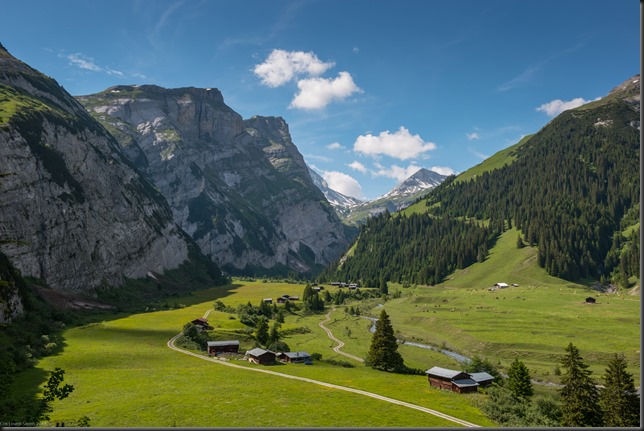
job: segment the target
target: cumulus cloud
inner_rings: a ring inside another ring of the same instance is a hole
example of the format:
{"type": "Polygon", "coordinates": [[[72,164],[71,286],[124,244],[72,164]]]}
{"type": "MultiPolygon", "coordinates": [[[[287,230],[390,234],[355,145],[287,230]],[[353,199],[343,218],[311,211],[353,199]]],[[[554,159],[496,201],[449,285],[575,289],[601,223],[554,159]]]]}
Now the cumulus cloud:
{"type": "Polygon", "coordinates": [[[317,77],[299,80],[297,84],[299,91],[294,98],[289,106],[291,108],[298,108],[308,110],[319,109],[323,108],[333,101],[342,100],[356,92],[362,91],[354,82],[351,76],[348,72],[344,71],[339,73],[338,77],[334,79],[317,77]]]}
{"type": "Polygon", "coordinates": [[[480,139],[480,135],[478,133],[474,132],[472,133],[467,133],[466,135],[468,140],[473,140],[480,139]]]}
{"type": "Polygon", "coordinates": [[[418,134],[412,135],[407,128],[401,126],[399,130],[393,133],[386,131],[382,132],[377,136],[370,134],[358,136],[354,144],[354,151],[373,156],[381,155],[385,155],[404,160],[410,159],[437,148],[434,143],[424,141],[418,134]]]}
{"type": "Polygon", "coordinates": [[[430,168],[430,170],[442,175],[446,175],[447,176],[457,174],[457,172],[451,168],[450,167],[440,166],[434,166],[430,168]]]}
{"type": "Polygon", "coordinates": [[[413,163],[406,168],[395,165],[393,165],[387,169],[381,165],[377,165],[380,167],[378,171],[374,171],[373,174],[375,176],[381,176],[395,179],[399,182],[402,182],[421,169],[421,167],[413,163]]]}
{"type": "Polygon", "coordinates": [[[360,183],[354,178],[344,173],[336,171],[321,171],[322,176],[330,188],[348,196],[354,197],[358,199],[364,199],[364,194],[360,183]]]}
{"type": "MultiPolygon", "coordinates": [[[[592,101],[592,100],[586,100],[580,97],[568,101],[564,101],[560,99],[556,99],[544,104],[543,104],[536,108],[537,111],[546,113],[548,116],[553,117],[558,115],[564,111],[578,107],[583,105],[592,101]]],[[[593,100],[600,100],[599,97],[593,100]]]]}
{"type": "Polygon", "coordinates": [[[342,145],[336,142],[329,144],[325,147],[331,150],[336,150],[345,148],[342,145]]]}
{"type": "Polygon", "coordinates": [[[365,173],[367,173],[368,169],[361,163],[357,161],[351,162],[353,163],[348,164],[349,167],[364,174],[365,173]]]}
{"type": "Polygon", "coordinates": [[[272,87],[278,87],[297,77],[302,75],[313,76],[318,76],[336,64],[333,62],[321,62],[313,52],[294,51],[290,52],[282,50],[274,49],[263,63],[256,65],[253,72],[260,78],[263,84],[272,87]]]}

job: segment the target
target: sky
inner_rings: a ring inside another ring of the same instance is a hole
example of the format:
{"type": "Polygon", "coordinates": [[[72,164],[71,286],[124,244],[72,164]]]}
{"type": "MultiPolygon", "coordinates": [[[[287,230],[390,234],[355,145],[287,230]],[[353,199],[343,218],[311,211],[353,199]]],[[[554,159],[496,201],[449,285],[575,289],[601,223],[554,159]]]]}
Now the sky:
{"type": "Polygon", "coordinates": [[[247,119],[255,115],[284,117],[293,141],[311,167],[323,176],[333,189],[360,199],[378,198],[422,167],[447,175],[462,172],[543,127],[560,112],[601,97],[640,71],[640,5],[634,0],[278,0],[4,0],[1,9],[0,41],[11,54],[59,82],[72,96],[94,94],[114,85],[153,84],[168,88],[188,87],[219,88],[227,105],[247,119]]]}

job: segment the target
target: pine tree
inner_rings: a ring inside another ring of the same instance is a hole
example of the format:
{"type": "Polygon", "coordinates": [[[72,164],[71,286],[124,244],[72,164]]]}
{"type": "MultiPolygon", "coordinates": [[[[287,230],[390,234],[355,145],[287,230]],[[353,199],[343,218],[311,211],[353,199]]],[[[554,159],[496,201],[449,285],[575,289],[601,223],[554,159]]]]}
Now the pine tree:
{"type": "Polygon", "coordinates": [[[261,345],[266,345],[269,337],[269,327],[268,322],[266,318],[262,316],[257,324],[255,335],[256,341],[261,345]]]}
{"type": "Polygon", "coordinates": [[[376,323],[375,333],[373,335],[369,351],[365,360],[365,364],[375,369],[392,372],[400,371],[404,368],[403,359],[398,350],[395,334],[388,315],[384,309],[376,323]]]}
{"type": "Polygon", "coordinates": [[[567,354],[562,357],[562,367],[564,371],[562,378],[563,387],[560,389],[562,414],[561,425],[569,427],[598,426],[602,426],[602,420],[601,411],[597,408],[599,400],[598,392],[595,383],[591,377],[592,371],[588,370],[588,365],[584,363],[577,349],[571,342],[566,349],[567,354]]]}
{"type": "Polygon", "coordinates": [[[526,398],[533,395],[533,390],[529,371],[523,362],[516,358],[511,365],[508,371],[507,386],[516,398],[526,398]]]}
{"type": "Polygon", "coordinates": [[[640,423],[640,405],[639,398],[636,392],[632,375],[626,371],[627,367],[627,362],[623,354],[615,353],[609,362],[604,377],[604,387],[600,391],[600,405],[602,409],[604,417],[604,426],[611,427],[639,427],[640,423]]]}

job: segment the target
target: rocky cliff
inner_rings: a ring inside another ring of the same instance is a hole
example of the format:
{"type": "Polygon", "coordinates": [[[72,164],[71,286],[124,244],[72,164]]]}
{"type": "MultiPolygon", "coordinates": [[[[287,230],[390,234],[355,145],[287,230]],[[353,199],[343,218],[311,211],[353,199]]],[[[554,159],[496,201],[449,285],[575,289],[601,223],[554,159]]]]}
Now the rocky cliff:
{"type": "Polygon", "coordinates": [[[272,117],[255,117],[245,120],[225,104],[219,90],[190,88],[168,89],[155,86],[116,86],[97,94],[77,98],[117,138],[130,160],[149,175],[170,205],[175,222],[197,242],[201,250],[224,268],[233,273],[284,273],[288,271],[309,272],[337,258],[348,245],[341,223],[322,194],[312,183],[302,156],[292,142],[287,125],[283,119],[272,117]]]}
{"type": "Polygon", "coordinates": [[[163,198],[123,155],[116,140],[71,96],[54,81],[13,57],[0,44],[0,249],[24,275],[42,278],[50,287],[61,290],[88,291],[100,285],[120,285],[126,276],[132,278],[144,277],[150,271],[161,273],[168,269],[177,267],[188,258],[187,237],[173,222],[171,211],[163,198]]]}

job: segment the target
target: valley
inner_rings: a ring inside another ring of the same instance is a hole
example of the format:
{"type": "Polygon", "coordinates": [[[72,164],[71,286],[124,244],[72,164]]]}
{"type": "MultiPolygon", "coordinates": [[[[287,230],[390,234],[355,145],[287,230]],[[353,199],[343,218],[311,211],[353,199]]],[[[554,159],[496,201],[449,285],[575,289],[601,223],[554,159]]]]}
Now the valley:
{"type": "MultiPolygon", "coordinates": [[[[439,287],[414,286],[407,288],[392,283],[389,296],[352,300],[318,314],[296,311],[286,314],[281,329],[290,348],[323,355],[310,366],[295,364],[263,366],[233,359],[229,362],[244,367],[266,370],[360,390],[427,408],[482,426],[495,425],[480,412],[484,394],[462,395],[429,387],[426,376],[383,373],[334,351],[336,345],[319,325],[321,321],[344,344],[341,351],[362,359],[366,356],[371,338],[371,322],[362,316],[377,317],[383,306],[389,312],[397,338],[446,348],[471,357],[487,358],[503,373],[515,357],[527,364],[539,395],[557,396],[556,386],[545,384],[561,382],[555,371],[568,341],[577,344],[597,379],[604,373],[608,356],[615,351],[625,352],[633,378],[639,380],[639,296],[621,294],[598,294],[585,286],[550,277],[534,264],[534,249],[512,250],[515,232],[509,232],[501,239],[487,261],[465,271],[458,271],[439,287]],[[488,290],[501,279],[518,285],[502,289],[488,290]],[[583,302],[588,295],[597,298],[597,304],[589,305],[583,302]],[[359,307],[360,316],[351,315],[344,310],[359,307]]],[[[257,305],[265,298],[277,298],[284,294],[301,295],[304,284],[235,280],[230,285],[206,289],[176,300],[184,308],[130,315],[97,314],[91,322],[65,331],[65,348],[61,354],[42,359],[35,370],[25,372],[15,384],[22,386],[45,371],[59,366],[67,371],[66,380],[77,388],[70,398],[55,402],[51,422],[68,421],[84,415],[90,418],[93,426],[227,426],[244,427],[261,426],[444,427],[459,425],[426,413],[356,394],[272,375],[259,374],[214,364],[172,351],[166,345],[186,323],[209,312],[208,321],[214,328],[209,335],[216,339],[241,339],[240,353],[253,347],[254,341],[235,313],[213,310],[213,301],[220,301],[233,309],[248,302],[257,305]]],[[[461,370],[462,364],[441,353],[399,343],[399,349],[407,366],[424,370],[436,366],[461,370]]],[[[332,295],[342,288],[324,285],[332,295]]]]}

